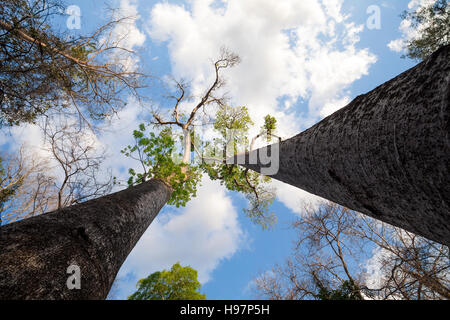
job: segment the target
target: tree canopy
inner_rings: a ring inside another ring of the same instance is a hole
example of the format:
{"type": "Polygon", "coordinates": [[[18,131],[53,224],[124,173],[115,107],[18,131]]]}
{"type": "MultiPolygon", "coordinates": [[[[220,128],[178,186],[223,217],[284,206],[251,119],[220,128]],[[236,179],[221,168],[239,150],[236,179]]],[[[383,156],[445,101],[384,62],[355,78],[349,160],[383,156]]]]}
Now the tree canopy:
{"type": "Polygon", "coordinates": [[[51,110],[66,112],[73,109],[83,120],[103,118],[111,114],[124,105],[121,94],[124,90],[135,94],[140,85],[141,74],[126,69],[126,62],[118,58],[123,51],[130,52],[128,48],[122,48],[118,40],[111,37],[112,28],[127,18],[118,18],[113,11],[109,22],[97,28],[92,34],[76,36],[59,31],[54,22],[57,17],[64,16],[65,8],[61,0],[3,0],[0,9],[0,125],[17,125],[24,122],[33,122],[38,116],[47,114],[51,110]]]}
{"type": "Polygon", "coordinates": [[[15,182],[12,183],[8,180],[11,180],[4,168],[3,165],[3,161],[1,157],[0,160],[0,226],[2,223],[2,214],[4,207],[5,203],[12,197],[13,197],[18,187],[22,184],[21,177],[15,182]]]}
{"type": "Polygon", "coordinates": [[[138,290],[128,297],[129,300],[206,300],[206,295],[200,293],[201,285],[197,278],[197,271],[189,266],[184,267],[179,264],[181,263],[175,263],[169,271],[164,270],[153,273],[146,278],[139,280],[138,284],[138,290]]]}
{"type": "Polygon", "coordinates": [[[418,31],[418,35],[409,40],[406,44],[406,56],[412,59],[423,60],[441,47],[450,44],[450,7],[447,0],[437,0],[432,4],[423,7],[419,7],[416,11],[410,12],[404,12],[402,17],[411,21],[413,27],[418,31]]]}
{"type": "Polygon", "coordinates": [[[225,96],[221,95],[219,89],[225,84],[221,74],[222,70],[232,67],[241,61],[238,56],[224,48],[219,58],[213,63],[214,73],[214,80],[201,97],[190,97],[189,85],[175,80],[171,97],[174,101],[171,114],[163,115],[161,111],[153,111],[152,120],[147,124],[142,123],[133,134],[135,143],[126,147],[121,153],[140,162],[138,169],[129,169],[128,185],[131,186],[155,178],[163,180],[172,187],[173,193],[169,203],[178,207],[186,205],[189,200],[196,196],[197,187],[203,175],[207,175],[212,180],[217,180],[230,191],[241,192],[247,199],[250,205],[243,211],[251,220],[265,228],[271,228],[276,222],[276,216],[268,210],[275,197],[274,191],[269,185],[270,179],[228,160],[237,154],[247,152],[253,149],[256,140],[260,138],[268,142],[275,136],[276,126],[276,119],[270,115],[266,116],[260,133],[252,139],[250,145],[249,131],[253,123],[246,106],[230,106],[225,96]],[[190,112],[184,112],[180,110],[185,102],[195,103],[190,112]],[[209,128],[211,136],[200,135],[199,130],[209,128]]]}
{"type": "Polygon", "coordinates": [[[302,215],[291,225],[296,229],[298,236],[293,252],[282,266],[277,265],[269,272],[264,273],[255,279],[257,294],[265,298],[280,300],[301,300],[305,299],[324,300],[360,300],[364,299],[395,300],[434,300],[450,298],[450,280],[448,276],[450,268],[450,259],[448,247],[386,224],[330,202],[323,202],[318,207],[305,206],[302,215]]]}

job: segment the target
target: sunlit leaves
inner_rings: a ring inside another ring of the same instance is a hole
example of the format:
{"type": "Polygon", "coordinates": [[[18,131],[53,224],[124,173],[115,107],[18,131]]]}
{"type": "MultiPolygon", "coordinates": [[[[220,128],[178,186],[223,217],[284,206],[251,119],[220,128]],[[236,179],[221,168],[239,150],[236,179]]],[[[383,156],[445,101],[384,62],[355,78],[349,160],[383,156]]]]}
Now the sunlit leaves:
{"type": "MultiPolygon", "coordinates": [[[[243,194],[249,202],[248,208],[244,209],[244,213],[253,221],[265,228],[269,228],[275,224],[276,218],[273,213],[269,213],[269,208],[275,198],[275,192],[267,186],[271,179],[236,164],[226,164],[226,158],[248,150],[249,145],[248,130],[253,123],[246,107],[232,107],[225,105],[218,109],[213,127],[216,134],[215,138],[208,140],[202,139],[192,128],[188,129],[192,144],[185,145],[183,136],[175,134],[170,126],[162,125],[163,129],[158,133],[151,131],[147,132],[146,127],[143,123],[132,133],[136,143],[121,151],[125,156],[130,157],[140,162],[142,170],[130,169],[128,184],[132,185],[143,182],[151,178],[158,178],[163,180],[172,187],[173,193],[169,203],[178,206],[184,206],[192,198],[196,196],[197,186],[203,174],[207,174],[212,180],[217,180],[229,190],[243,194]],[[187,148],[198,155],[189,163],[182,163],[180,159],[187,148]]],[[[265,119],[264,129],[265,136],[270,137],[276,128],[276,119],[268,115],[265,119]]]]}
{"type": "Polygon", "coordinates": [[[167,271],[165,270],[153,273],[146,278],[139,280],[138,285],[138,290],[127,299],[131,300],[206,300],[206,295],[200,293],[201,285],[197,278],[197,271],[189,266],[183,268],[178,262],[172,266],[171,270],[167,271]]]}
{"type": "Polygon", "coordinates": [[[121,151],[125,156],[130,157],[140,162],[143,172],[138,172],[134,169],[129,169],[129,174],[128,185],[130,186],[141,183],[154,178],[161,179],[172,187],[173,191],[172,195],[168,203],[177,207],[184,206],[191,198],[196,196],[197,187],[200,177],[197,166],[189,166],[176,160],[176,154],[175,142],[171,128],[164,128],[160,133],[150,132],[146,133],[146,128],[144,124],[140,124],[139,128],[132,133],[136,144],[128,146],[121,151]]]}

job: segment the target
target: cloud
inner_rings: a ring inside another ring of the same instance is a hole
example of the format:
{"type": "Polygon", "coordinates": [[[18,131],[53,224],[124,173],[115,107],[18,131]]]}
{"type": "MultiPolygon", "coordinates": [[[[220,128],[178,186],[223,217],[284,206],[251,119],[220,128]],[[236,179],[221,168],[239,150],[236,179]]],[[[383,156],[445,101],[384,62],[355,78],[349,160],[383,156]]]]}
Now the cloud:
{"type": "Polygon", "coordinates": [[[350,101],[349,97],[345,97],[343,98],[329,101],[323,105],[323,107],[320,112],[321,117],[326,117],[330,115],[348,104],[350,101]]]}
{"type": "Polygon", "coordinates": [[[375,247],[373,250],[372,255],[365,263],[364,267],[365,271],[364,278],[365,283],[368,288],[381,288],[383,285],[383,277],[385,276],[382,266],[383,268],[382,260],[387,258],[391,255],[389,252],[380,247],[375,247]]]}
{"type": "Polygon", "coordinates": [[[130,17],[130,20],[128,24],[120,24],[116,27],[115,32],[118,36],[123,35],[127,35],[123,37],[121,43],[124,47],[128,49],[132,49],[138,46],[142,46],[144,44],[146,37],[145,33],[141,32],[136,25],[136,21],[140,19],[137,8],[137,0],[121,0],[119,9],[122,17],[130,17]]]}
{"type": "Polygon", "coordinates": [[[376,57],[366,49],[357,49],[358,35],[363,29],[363,25],[356,25],[349,21],[350,17],[342,12],[342,0],[309,0],[305,1],[289,0],[281,1],[259,0],[231,0],[221,2],[221,6],[217,6],[217,1],[207,0],[192,0],[189,7],[162,2],[152,8],[148,31],[153,41],[167,43],[175,76],[193,80],[194,91],[202,91],[211,81],[212,72],[210,61],[218,56],[220,49],[223,45],[240,55],[242,63],[234,69],[227,72],[228,88],[233,101],[238,105],[247,105],[257,128],[261,125],[263,117],[270,113],[278,118],[280,125],[280,133],[287,137],[295,134],[313,124],[323,116],[323,107],[334,101],[343,101],[350,96],[345,91],[352,83],[368,73],[369,67],[376,61],[376,57]],[[300,102],[307,102],[309,109],[302,109],[300,102]]]}
{"type": "MultiPolygon", "coordinates": [[[[319,119],[344,106],[350,99],[350,94],[346,91],[354,81],[367,74],[376,57],[366,49],[357,48],[360,33],[364,27],[350,22],[350,17],[342,11],[342,0],[285,0],[281,1],[263,0],[229,0],[225,1],[203,0],[191,0],[188,6],[159,2],[153,8],[148,19],[148,34],[153,41],[167,44],[173,73],[178,78],[192,79],[193,92],[200,93],[210,83],[213,76],[210,61],[218,56],[221,47],[225,46],[240,55],[242,61],[240,65],[226,73],[229,94],[234,104],[248,107],[256,128],[261,126],[265,115],[270,114],[278,119],[280,136],[287,138],[312,125],[319,119]]],[[[196,198],[184,209],[163,214],[155,220],[139,242],[120,271],[122,298],[131,293],[137,280],[155,271],[169,268],[178,260],[184,265],[190,265],[199,271],[199,278],[204,283],[210,279],[212,272],[223,259],[230,258],[242,245],[245,235],[237,221],[237,210],[233,207],[231,198],[221,186],[206,179],[196,198]]],[[[132,142],[132,132],[142,120],[141,108],[131,100],[126,109],[119,111],[119,120],[114,120],[105,131],[98,136],[98,143],[109,148],[110,156],[106,164],[116,176],[125,177],[127,169],[137,165],[117,151],[132,142]]],[[[128,24],[118,25],[114,30],[114,37],[121,40],[121,45],[131,50],[144,45],[147,36],[139,30],[137,23],[140,18],[136,0],[120,0],[121,16],[135,16],[128,24]]],[[[275,181],[278,191],[278,199],[294,212],[300,215],[299,204],[302,199],[317,201],[316,197],[294,187],[275,181]]],[[[38,140],[32,129],[25,129],[23,139],[38,140]]],[[[127,64],[127,68],[134,69],[140,61],[132,58],[127,64]]]]}
{"type": "Polygon", "coordinates": [[[119,9],[115,14],[114,19],[123,19],[113,27],[111,34],[100,39],[100,43],[107,43],[107,46],[122,48],[121,50],[115,50],[108,55],[108,59],[122,65],[124,71],[132,72],[137,70],[139,61],[140,61],[133,51],[144,44],[147,36],[137,27],[137,22],[140,18],[137,7],[137,0],[120,0],[119,9]]]}
{"type": "MultiPolygon", "coordinates": [[[[116,175],[121,176],[122,169],[134,167],[136,163],[124,157],[119,151],[124,147],[132,142],[132,133],[143,120],[142,109],[137,102],[130,98],[126,107],[116,113],[113,119],[105,122],[100,134],[96,135],[86,128],[81,135],[81,139],[87,143],[93,141],[93,145],[99,150],[105,148],[109,151],[110,156],[107,160],[107,166],[113,170],[116,175]]],[[[147,36],[137,27],[137,22],[140,18],[137,6],[139,0],[119,0],[118,9],[114,18],[119,19],[126,18],[114,26],[109,39],[103,37],[100,42],[109,41],[110,45],[118,46],[126,50],[116,50],[107,57],[112,60],[120,61],[127,71],[134,71],[138,66],[139,58],[127,51],[132,51],[144,45],[147,36]]],[[[33,154],[43,159],[52,159],[41,128],[37,125],[31,124],[23,124],[12,128],[7,133],[4,129],[0,133],[1,142],[10,140],[9,149],[14,152],[18,150],[23,143],[33,150],[33,154]]],[[[68,122],[77,125],[77,115],[52,114],[50,121],[57,127],[68,122]]],[[[42,126],[45,119],[39,119],[42,126]]]]}
{"type": "Polygon", "coordinates": [[[325,7],[326,13],[331,17],[338,23],[342,22],[347,19],[346,18],[342,13],[342,5],[344,1],[342,0],[324,0],[322,1],[325,7]]]}
{"type": "Polygon", "coordinates": [[[273,179],[271,185],[276,188],[277,199],[285,205],[289,209],[294,213],[298,215],[304,214],[304,206],[311,206],[314,208],[318,208],[320,202],[324,201],[324,199],[293,186],[273,179]]]}
{"type": "MultiPolygon", "coordinates": [[[[412,25],[412,21],[407,17],[400,22],[399,30],[402,34],[400,38],[390,41],[388,44],[389,49],[395,52],[404,53],[407,45],[410,41],[420,36],[422,30],[429,26],[427,23],[422,23],[415,27],[412,25]]],[[[437,0],[413,0],[408,3],[408,10],[415,11],[423,7],[429,6],[435,3],[437,0]]]]}
{"type": "Polygon", "coordinates": [[[5,145],[5,149],[8,141],[8,148],[10,152],[18,152],[22,145],[26,144],[28,148],[29,147],[34,148],[33,152],[35,152],[43,157],[49,154],[41,149],[43,138],[42,130],[36,125],[30,124],[22,124],[24,125],[11,127],[8,131],[4,130],[0,131],[1,141],[4,141],[5,145]]]}
{"type": "MultiPolygon", "coordinates": [[[[261,0],[230,0],[226,1],[192,0],[189,6],[161,2],[156,4],[151,11],[148,27],[148,34],[154,42],[167,44],[174,74],[176,78],[192,79],[192,92],[201,92],[211,83],[213,74],[211,60],[218,57],[221,47],[226,47],[240,56],[242,61],[240,65],[226,72],[229,96],[234,104],[247,106],[255,126],[250,133],[253,137],[268,113],[278,119],[278,134],[285,139],[296,134],[344,106],[351,100],[348,89],[353,82],[368,74],[370,66],[376,62],[376,57],[367,49],[358,49],[359,35],[365,26],[350,22],[350,16],[342,11],[343,0],[285,0],[281,1],[261,0]]],[[[297,200],[310,197],[304,192],[288,186],[282,186],[279,198],[288,208],[298,213],[297,200]]]]}
{"type": "Polygon", "coordinates": [[[230,258],[241,246],[246,236],[238,222],[237,217],[238,213],[232,202],[231,198],[218,183],[204,178],[198,193],[198,197],[191,201],[184,210],[170,211],[157,217],[142,237],[127,259],[119,273],[121,291],[120,295],[124,298],[133,292],[137,280],[147,276],[156,271],[169,268],[178,261],[183,265],[189,265],[198,271],[198,278],[201,283],[205,283],[210,280],[212,272],[223,259],[230,258]]]}
{"type": "MultiPolygon", "coordinates": [[[[48,114],[46,118],[41,118],[37,120],[35,124],[27,123],[10,128],[9,132],[4,131],[0,132],[0,139],[10,142],[6,145],[0,144],[1,148],[8,149],[9,152],[16,153],[23,147],[25,158],[41,161],[45,162],[51,170],[48,174],[57,179],[57,182],[61,183],[64,176],[63,170],[52,151],[52,147],[49,136],[54,134],[57,148],[57,153],[61,158],[62,154],[59,148],[63,149],[67,152],[71,151],[77,154],[82,150],[87,150],[86,157],[94,158],[101,155],[103,146],[96,135],[90,130],[86,128],[79,128],[78,123],[78,118],[72,115],[56,114],[48,114]],[[77,139],[78,145],[72,146],[73,139],[77,139]],[[68,135],[63,135],[64,131],[68,135]],[[43,131],[46,130],[47,134],[43,131]]],[[[69,155],[67,159],[72,159],[69,155]]]]}

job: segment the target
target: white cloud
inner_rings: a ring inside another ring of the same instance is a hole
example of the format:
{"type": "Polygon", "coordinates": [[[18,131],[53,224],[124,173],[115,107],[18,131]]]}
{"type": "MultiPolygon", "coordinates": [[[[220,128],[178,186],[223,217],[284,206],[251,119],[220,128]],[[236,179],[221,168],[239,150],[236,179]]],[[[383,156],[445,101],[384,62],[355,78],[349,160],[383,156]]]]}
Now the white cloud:
{"type": "Polygon", "coordinates": [[[403,52],[407,41],[408,41],[416,37],[418,34],[416,29],[412,28],[412,24],[410,20],[408,19],[403,19],[399,27],[399,29],[402,33],[402,37],[398,39],[393,40],[388,43],[389,50],[390,49],[395,52],[403,52]]]}
{"type": "Polygon", "coordinates": [[[123,67],[124,71],[128,71],[131,72],[136,70],[138,66],[139,60],[138,56],[133,53],[133,50],[143,45],[146,39],[145,33],[141,32],[137,25],[137,22],[140,18],[137,7],[137,0],[120,0],[119,10],[116,14],[115,19],[123,19],[115,25],[110,35],[104,37],[99,41],[102,43],[108,43],[109,46],[122,48],[125,50],[114,50],[108,57],[108,59],[113,60],[117,63],[120,63],[123,67]]]}
{"type": "Polygon", "coordinates": [[[145,111],[139,103],[130,98],[128,99],[126,108],[124,108],[117,112],[112,119],[104,124],[98,137],[99,141],[106,150],[108,156],[104,164],[107,168],[111,169],[114,176],[123,181],[127,180],[129,176],[128,171],[129,168],[134,168],[138,170],[139,163],[135,160],[124,156],[120,151],[129,145],[133,145],[135,142],[133,138],[133,131],[136,130],[141,123],[147,123],[144,121],[145,115],[145,111]]]}
{"type": "MultiPolygon", "coordinates": [[[[241,57],[242,63],[226,73],[229,94],[236,105],[246,105],[256,125],[251,135],[261,126],[265,115],[270,114],[278,119],[279,135],[286,138],[294,135],[342,107],[351,100],[348,89],[352,83],[368,73],[369,68],[376,61],[376,57],[366,49],[358,49],[359,35],[365,26],[354,24],[342,10],[343,0],[286,0],[282,1],[260,0],[231,0],[219,2],[210,0],[192,0],[189,7],[162,2],[155,5],[152,10],[148,27],[148,32],[153,41],[167,43],[175,77],[193,80],[193,92],[202,92],[212,80],[211,60],[218,56],[221,47],[225,46],[241,57]],[[309,109],[301,109],[299,101],[305,101],[309,109]]],[[[288,195],[294,191],[293,186],[290,193],[279,192],[279,199],[296,213],[296,198],[288,195]]]]}
{"type": "Polygon", "coordinates": [[[198,271],[199,281],[204,283],[210,280],[212,272],[223,259],[229,258],[240,248],[245,236],[238,222],[236,209],[232,204],[231,198],[218,183],[204,178],[198,193],[198,197],[188,203],[187,208],[176,213],[168,213],[156,218],[149,228],[144,234],[124,264],[119,274],[122,298],[132,293],[136,283],[140,278],[146,277],[152,273],[164,269],[169,269],[175,263],[179,261],[183,266],[189,265],[198,271]]]}
{"type": "MultiPolygon", "coordinates": [[[[9,152],[16,153],[23,147],[25,157],[34,160],[45,162],[52,172],[47,173],[61,182],[64,177],[64,172],[52,151],[52,146],[48,136],[55,133],[56,146],[65,150],[72,150],[70,145],[73,142],[66,135],[64,139],[61,129],[64,129],[72,139],[76,138],[79,144],[73,150],[75,152],[80,152],[82,148],[85,149],[90,148],[86,156],[93,157],[98,156],[102,152],[103,146],[101,142],[95,134],[87,128],[78,129],[78,119],[74,116],[55,114],[48,114],[48,118],[40,118],[35,124],[25,123],[20,126],[14,126],[7,132],[4,131],[0,132],[0,137],[9,142],[9,152]],[[47,130],[47,136],[43,130],[47,130]]],[[[101,174],[106,172],[99,172],[99,180],[101,174]]],[[[61,157],[61,151],[57,152],[61,157]]]]}
{"type": "Polygon", "coordinates": [[[304,214],[304,210],[305,206],[316,208],[319,206],[320,202],[324,201],[324,199],[300,189],[285,183],[276,180],[272,180],[271,185],[276,188],[277,199],[285,205],[289,209],[293,212],[298,215],[304,214]]]}
{"type": "Polygon", "coordinates": [[[365,283],[368,288],[382,288],[383,278],[385,275],[382,269],[382,260],[390,256],[390,253],[380,247],[375,247],[370,258],[366,262],[364,267],[365,269],[364,279],[365,283]]]}
{"type": "Polygon", "coordinates": [[[128,49],[132,49],[137,46],[141,46],[144,44],[146,37],[144,33],[140,31],[136,25],[136,21],[140,19],[137,8],[137,0],[121,0],[119,9],[122,17],[130,17],[131,19],[128,24],[122,25],[122,24],[117,26],[116,33],[118,36],[123,35],[127,35],[122,38],[122,45],[128,49]]]}
{"type": "Polygon", "coordinates": [[[388,1],[383,1],[381,4],[382,7],[384,8],[395,9],[395,5],[392,3],[386,2],[388,1]]]}
{"type": "Polygon", "coordinates": [[[190,12],[186,7],[165,2],[156,4],[151,12],[149,34],[154,41],[167,42],[175,76],[193,80],[194,91],[205,88],[211,80],[212,73],[210,61],[217,56],[222,45],[239,54],[242,60],[240,65],[227,73],[229,88],[233,100],[236,104],[248,106],[253,119],[259,128],[264,116],[270,113],[279,119],[281,136],[289,137],[311,125],[321,117],[324,105],[331,102],[348,98],[348,94],[344,92],[353,82],[367,74],[369,68],[377,59],[367,50],[356,49],[355,45],[359,41],[358,34],[363,30],[363,26],[349,22],[349,16],[342,12],[342,0],[274,1],[266,0],[224,1],[219,9],[213,0],[192,0],[190,12]],[[279,98],[285,98],[293,104],[300,98],[309,102],[309,114],[304,110],[295,110],[291,107],[287,113],[279,98]]]}
{"type": "MultiPolygon", "coordinates": [[[[389,49],[395,52],[405,52],[405,48],[407,43],[413,39],[417,38],[420,34],[422,30],[428,26],[426,23],[419,24],[417,27],[413,27],[411,20],[409,18],[405,18],[400,24],[399,29],[402,35],[401,38],[390,41],[388,44],[389,49]]],[[[408,3],[408,9],[412,11],[434,4],[437,0],[413,0],[408,3]]]]}
{"type": "Polygon", "coordinates": [[[331,17],[334,18],[335,21],[339,23],[345,20],[347,18],[341,13],[343,1],[345,0],[323,0],[323,5],[324,3],[327,14],[331,17]]]}

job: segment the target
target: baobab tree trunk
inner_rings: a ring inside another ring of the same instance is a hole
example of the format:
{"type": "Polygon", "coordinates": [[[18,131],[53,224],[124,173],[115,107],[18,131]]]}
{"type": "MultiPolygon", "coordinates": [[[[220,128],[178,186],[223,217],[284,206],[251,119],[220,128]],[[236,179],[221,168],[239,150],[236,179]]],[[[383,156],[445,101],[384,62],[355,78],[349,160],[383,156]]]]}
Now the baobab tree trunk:
{"type": "Polygon", "coordinates": [[[172,191],[165,183],[159,180],[152,180],[134,187],[106,196],[80,204],[10,224],[0,228],[0,300],[5,299],[102,299],[106,298],[118,271],[130,252],[161,209],[169,199],[172,191]],[[71,272],[75,272],[73,268],[68,270],[70,266],[79,267],[80,275],[79,281],[80,289],[69,289],[66,283],[77,284],[71,272]]]}
{"type": "MultiPolygon", "coordinates": [[[[450,245],[450,146],[449,142],[450,124],[450,46],[446,46],[436,52],[422,63],[364,95],[358,97],[348,105],[302,133],[279,144],[279,172],[271,177],[279,180],[367,215],[440,243],[450,245]]],[[[264,167],[259,159],[257,164],[249,164],[248,154],[245,166],[258,172],[264,167]]]]}

